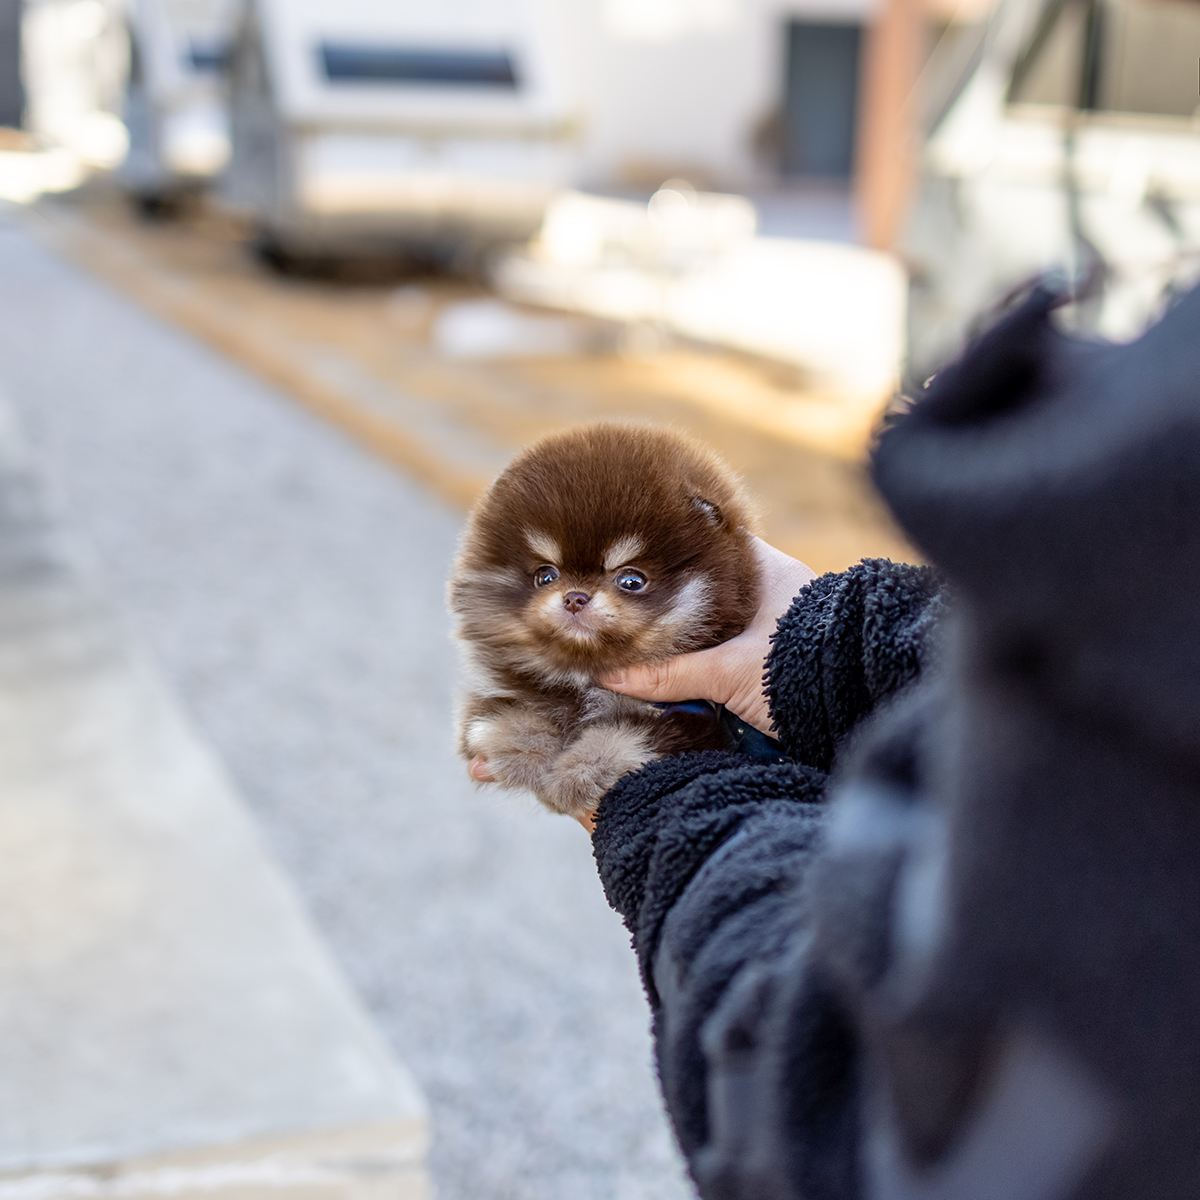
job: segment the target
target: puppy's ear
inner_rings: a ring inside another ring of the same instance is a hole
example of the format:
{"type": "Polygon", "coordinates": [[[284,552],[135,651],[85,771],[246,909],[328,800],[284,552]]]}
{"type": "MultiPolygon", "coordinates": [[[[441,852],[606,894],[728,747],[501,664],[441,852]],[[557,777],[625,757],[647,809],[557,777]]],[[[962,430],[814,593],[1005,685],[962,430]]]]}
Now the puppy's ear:
{"type": "Polygon", "coordinates": [[[711,501],[699,496],[688,497],[691,504],[704,515],[712,526],[720,526],[724,521],[724,517],[720,507],[711,501]]]}

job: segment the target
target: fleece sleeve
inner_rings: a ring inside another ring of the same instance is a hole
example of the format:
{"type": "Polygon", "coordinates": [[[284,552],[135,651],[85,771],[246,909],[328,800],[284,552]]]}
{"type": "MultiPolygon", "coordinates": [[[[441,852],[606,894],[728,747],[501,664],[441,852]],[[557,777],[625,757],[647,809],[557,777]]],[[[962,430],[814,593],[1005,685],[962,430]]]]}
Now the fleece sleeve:
{"type": "Polygon", "coordinates": [[[776,734],[790,758],[829,772],[848,734],[885,699],[915,679],[935,649],[934,632],[946,613],[944,585],[934,569],[878,560],[865,560],[845,572],[823,575],[801,591],[779,624],[767,662],[766,689],[776,734]]]}
{"type": "Polygon", "coordinates": [[[707,1143],[706,1075],[700,1028],[748,956],[765,962],[785,952],[797,925],[795,890],[818,843],[823,814],[824,774],[796,764],[755,764],[738,755],[710,752],[660,760],[623,779],[601,802],[594,839],[595,855],[608,899],[628,925],[654,1017],[658,1065],[666,1101],[684,1152],[691,1157],[707,1143]]]}
{"type": "Polygon", "coordinates": [[[858,1084],[855,1040],[819,970],[811,963],[811,925],[804,884],[821,845],[825,824],[826,772],[842,739],[876,704],[911,680],[921,669],[930,630],[941,613],[940,584],[933,571],[878,561],[814,581],[781,621],[768,664],[768,690],[781,740],[794,761],[766,765],[733,753],[711,752],[658,760],[621,780],[600,803],[593,846],[606,896],[628,926],[651,1007],[660,1081],[679,1142],[703,1196],[843,1200],[853,1196],[858,1084]]]}

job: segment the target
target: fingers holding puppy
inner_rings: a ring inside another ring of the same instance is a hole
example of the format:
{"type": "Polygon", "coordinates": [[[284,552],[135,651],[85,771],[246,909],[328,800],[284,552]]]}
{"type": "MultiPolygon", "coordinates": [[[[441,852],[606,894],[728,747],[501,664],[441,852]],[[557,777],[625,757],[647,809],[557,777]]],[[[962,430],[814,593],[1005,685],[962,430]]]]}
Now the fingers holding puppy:
{"type": "Polygon", "coordinates": [[[665,702],[703,699],[725,706],[743,720],[764,732],[769,732],[771,722],[762,684],[762,676],[769,643],[765,645],[747,632],[717,647],[679,656],[661,663],[637,666],[602,676],[600,681],[611,690],[653,702],[665,702]]]}
{"type": "Polygon", "coordinates": [[[488,768],[488,760],[480,756],[472,757],[468,765],[468,775],[474,782],[483,783],[497,782],[496,778],[488,768]]]}
{"type": "Polygon", "coordinates": [[[657,663],[635,666],[601,675],[600,683],[611,690],[655,702],[703,699],[726,706],[743,720],[763,732],[770,732],[771,720],[763,688],[762,675],[778,620],[785,614],[797,594],[817,576],[807,565],[783,553],[760,539],[752,539],[760,573],[760,596],[757,611],[743,633],[717,646],[657,663]]]}

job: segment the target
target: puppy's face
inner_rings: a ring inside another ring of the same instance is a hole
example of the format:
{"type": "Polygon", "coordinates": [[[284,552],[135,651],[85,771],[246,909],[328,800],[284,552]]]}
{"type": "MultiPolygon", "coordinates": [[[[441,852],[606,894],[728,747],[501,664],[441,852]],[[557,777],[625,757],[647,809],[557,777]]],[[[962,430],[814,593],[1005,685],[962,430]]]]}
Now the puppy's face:
{"type": "Polygon", "coordinates": [[[582,672],[588,675],[632,662],[658,659],[713,639],[716,623],[715,590],[726,583],[713,560],[729,540],[717,523],[712,502],[696,499],[666,520],[663,513],[653,527],[637,529],[615,524],[596,537],[584,536],[584,530],[561,530],[560,538],[537,529],[522,530],[525,551],[517,562],[528,582],[526,596],[512,613],[520,627],[520,641],[534,652],[525,659],[547,673],[582,672]]]}
{"type": "Polygon", "coordinates": [[[450,591],[462,638],[475,646],[487,664],[551,683],[580,683],[605,670],[715,644],[741,631],[752,615],[758,594],[745,504],[734,478],[715,457],[670,433],[617,426],[595,426],[545,440],[517,458],[473,514],[450,591]]]}

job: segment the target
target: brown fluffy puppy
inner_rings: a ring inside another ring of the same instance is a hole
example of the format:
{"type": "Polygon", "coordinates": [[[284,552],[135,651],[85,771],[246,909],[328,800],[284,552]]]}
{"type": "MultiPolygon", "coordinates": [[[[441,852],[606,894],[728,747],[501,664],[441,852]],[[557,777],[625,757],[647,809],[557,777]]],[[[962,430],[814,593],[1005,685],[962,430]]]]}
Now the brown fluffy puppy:
{"type": "Polygon", "coordinates": [[[758,584],[747,501],[731,471],[712,453],[672,432],[606,423],[548,437],[519,454],[472,511],[450,583],[450,599],[471,680],[461,713],[459,747],[464,758],[484,757],[501,786],[531,790],[548,808],[577,816],[594,810],[603,794],[625,773],[666,754],[725,745],[725,734],[713,719],[663,710],[600,688],[595,678],[607,670],[713,646],[741,632],[756,610],[758,584]]]}

